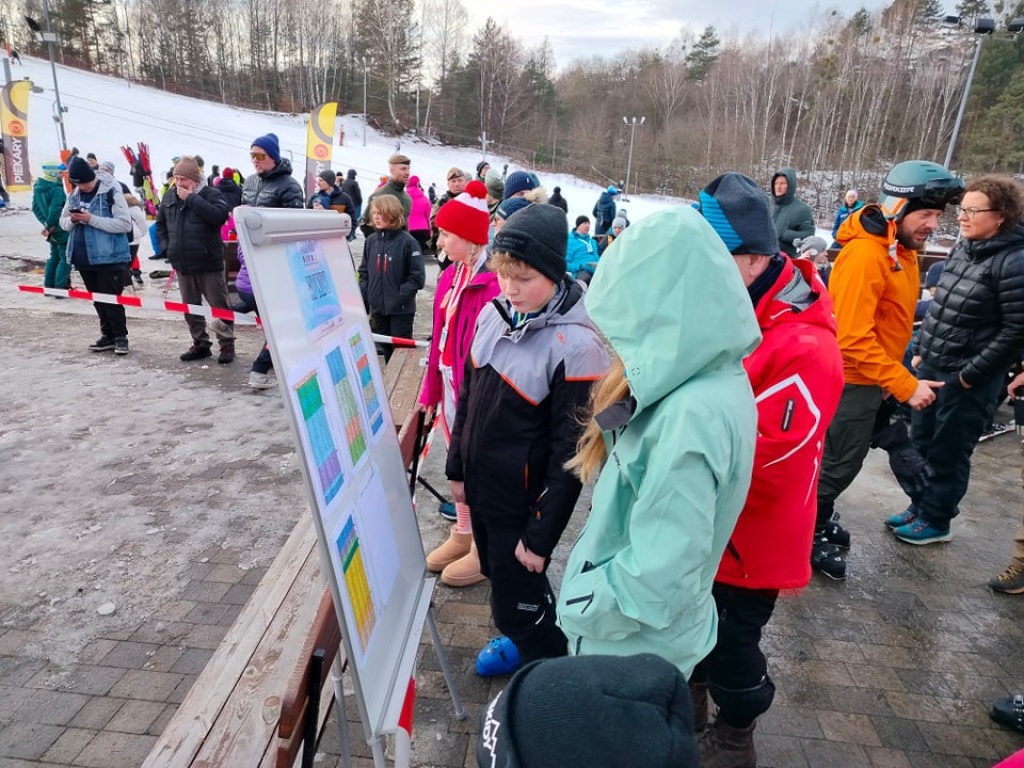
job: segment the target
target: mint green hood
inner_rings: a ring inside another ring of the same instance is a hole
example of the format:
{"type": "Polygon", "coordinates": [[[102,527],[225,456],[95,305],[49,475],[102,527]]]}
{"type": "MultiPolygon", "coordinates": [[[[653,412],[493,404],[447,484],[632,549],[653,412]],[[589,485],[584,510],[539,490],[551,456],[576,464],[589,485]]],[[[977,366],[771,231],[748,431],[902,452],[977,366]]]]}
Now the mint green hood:
{"type": "Polygon", "coordinates": [[[676,207],[649,216],[627,228],[606,251],[584,300],[588,313],[624,363],[631,390],[641,411],[694,377],[742,360],[757,346],[761,338],[753,306],[732,256],[709,224],[691,207],[676,207]]]}
{"type": "Polygon", "coordinates": [[[587,310],[623,360],[637,407],[626,423],[605,434],[608,456],[593,492],[589,518],[568,559],[559,597],[558,621],[569,642],[570,653],[627,655],[651,651],[674,663],[687,678],[716,643],[717,615],[711,588],[719,564],[747,496],[754,457],[757,416],[752,390],[741,360],[760,340],[751,300],[723,243],[700,215],[690,208],[678,208],[653,215],[627,229],[606,251],[585,299],[587,310]]]}

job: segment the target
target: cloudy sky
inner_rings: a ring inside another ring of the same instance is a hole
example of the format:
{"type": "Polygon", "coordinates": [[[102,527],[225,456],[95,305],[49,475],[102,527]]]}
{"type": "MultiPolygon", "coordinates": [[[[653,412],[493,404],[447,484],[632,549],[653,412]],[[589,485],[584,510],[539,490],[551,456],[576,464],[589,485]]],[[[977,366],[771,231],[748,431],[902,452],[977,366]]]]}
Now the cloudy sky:
{"type": "Polygon", "coordinates": [[[888,5],[891,0],[855,0],[841,5],[827,0],[693,0],[542,0],[511,0],[501,3],[466,0],[466,6],[470,13],[470,29],[475,31],[490,15],[529,47],[540,44],[547,35],[554,50],[557,65],[562,68],[574,59],[596,55],[610,56],[622,49],[644,46],[663,47],[688,26],[697,36],[708,23],[714,25],[721,35],[738,38],[757,32],[766,35],[773,29],[778,33],[809,27],[815,18],[820,20],[837,8],[846,18],[862,6],[874,12],[888,5]]]}

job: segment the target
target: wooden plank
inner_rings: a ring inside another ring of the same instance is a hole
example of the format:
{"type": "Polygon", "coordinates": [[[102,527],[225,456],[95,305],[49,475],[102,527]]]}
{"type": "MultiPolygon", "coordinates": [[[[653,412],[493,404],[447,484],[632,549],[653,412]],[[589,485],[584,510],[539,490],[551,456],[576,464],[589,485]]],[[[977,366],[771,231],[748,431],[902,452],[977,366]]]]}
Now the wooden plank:
{"type": "Polygon", "coordinates": [[[292,584],[285,599],[215,721],[192,764],[196,768],[229,768],[258,765],[274,738],[280,713],[281,695],[293,670],[298,664],[302,643],[295,641],[312,623],[317,610],[324,583],[320,570],[319,552],[312,552],[292,584]]]}
{"type": "MultiPolygon", "coordinates": [[[[322,737],[334,704],[334,688],[331,678],[334,668],[330,668],[324,673],[327,681],[321,691],[318,724],[318,734],[322,737]]],[[[258,768],[279,768],[278,756],[276,746],[283,742],[275,739],[259,764],[258,768]]],[[[301,751],[298,752],[291,766],[300,761],[301,751]]],[[[361,727],[358,736],[362,735],[361,727]]]]}
{"type": "Polygon", "coordinates": [[[295,732],[301,732],[301,723],[296,716],[302,708],[306,698],[312,669],[312,655],[318,649],[323,649],[325,653],[324,663],[328,669],[339,649],[342,638],[330,589],[324,589],[315,618],[300,651],[300,665],[293,671],[283,698],[278,733],[280,738],[287,739],[295,732]]]}
{"type": "Polygon", "coordinates": [[[400,354],[402,359],[400,374],[394,385],[388,392],[388,399],[396,426],[401,425],[405,416],[417,409],[426,368],[419,363],[425,354],[423,350],[415,348],[408,348],[395,351],[389,366],[393,364],[400,354]]]}
{"type": "Polygon", "coordinates": [[[318,560],[316,533],[311,515],[307,512],[299,522],[221,643],[164,730],[143,764],[143,768],[179,768],[190,764],[203,744],[237,682],[241,679],[264,635],[291,589],[292,584],[302,565],[312,557],[318,560]]]}
{"type": "Polygon", "coordinates": [[[384,382],[384,389],[386,395],[390,401],[391,394],[397,383],[399,378],[404,360],[404,349],[396,349],[389,362],[383,366],[382,374],[384,382]]]}

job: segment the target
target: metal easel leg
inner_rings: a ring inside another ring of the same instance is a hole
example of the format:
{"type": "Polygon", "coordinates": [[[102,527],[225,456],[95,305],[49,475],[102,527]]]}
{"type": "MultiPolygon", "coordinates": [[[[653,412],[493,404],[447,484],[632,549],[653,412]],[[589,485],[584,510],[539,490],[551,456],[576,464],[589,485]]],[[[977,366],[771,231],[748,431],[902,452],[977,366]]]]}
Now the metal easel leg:
{"type": "Polygon", "coordinates": [[[466,714],[456,689],[447,656],[439,636],[432,610],[427,611],[426,621],[430,631],[433,644],[445,679],[448,686],[457,719],[461,721],[466,719],[466,714]]]}
{"type": "Polygon", "coordinates": [[[344,701],[343,670],[340,659],[340,652],[335,658],[332,668],[332,681],[334,685],[336,709],[336,714],[338,722],[343,768],[351,768],[351,752],[344,701]]]}
{"type": "Polygon", "coordinates": [[[371,751],[375,768],[386,768],[386,759],[384,751],[383,738],[379,736],[370,742],[371,751]]]}

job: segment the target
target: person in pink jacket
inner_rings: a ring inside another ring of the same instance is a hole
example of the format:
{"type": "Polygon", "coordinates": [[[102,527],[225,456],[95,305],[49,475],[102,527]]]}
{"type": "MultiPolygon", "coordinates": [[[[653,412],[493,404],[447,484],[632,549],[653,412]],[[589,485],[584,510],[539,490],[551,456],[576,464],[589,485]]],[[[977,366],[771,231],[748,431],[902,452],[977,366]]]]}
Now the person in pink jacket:
{"type": "Polygon", "coordinates": [[[409,178],[406,190],[412,201],[411,211],[408,218],[408,228],[410,233],[420,245],[422,253],[426,253],[426,244],[431,235],[430,218],[432,205],[421,187],[419,177],[414,175],[409,178]]]}
{"type": "MultiPolygon", "coordinates": [[[[466,358],[469,353],[478,316],[485,306],[500,293],[496,275],[486,269],[489,215],[486,203],[486,188],[482,182],[474,180],[469,183],[464,191],[439,210],[435,223],[439,231],[438,244],[453,262],[439,277],[433,308],[433,330],[424,385],[419,402],[430,417],[437,411],[447,444],[455,421],[458,399],[466,358]]],[[[441,581],[450,586],[467,586],[482,580],[479,557],[474,547],[469,505],[456,503],[457,519],[447,540],[427,556],[427,568],[433,572],[441,572],[441,581]]],[[[413,213],[415,217],[416,200],[413,196],[413,213]]]]}

